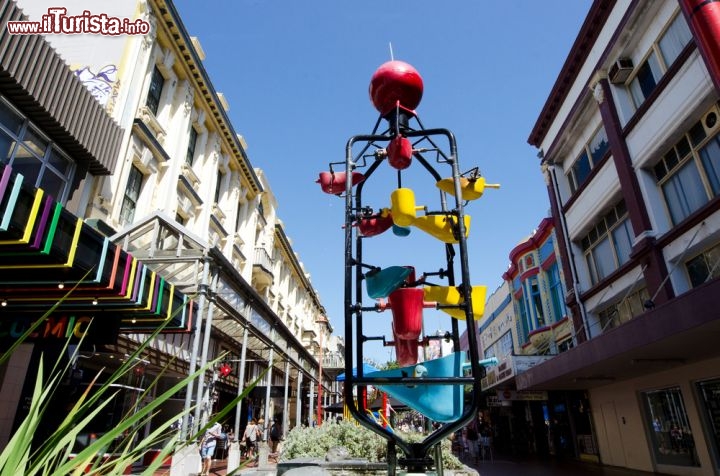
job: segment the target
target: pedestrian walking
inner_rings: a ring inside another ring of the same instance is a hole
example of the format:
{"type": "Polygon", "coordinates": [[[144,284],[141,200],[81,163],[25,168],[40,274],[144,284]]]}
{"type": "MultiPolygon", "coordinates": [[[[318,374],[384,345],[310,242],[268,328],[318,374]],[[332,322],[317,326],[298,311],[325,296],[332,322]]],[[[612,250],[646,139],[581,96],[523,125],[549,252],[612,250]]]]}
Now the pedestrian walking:
{"type": "Polygon", "coordinates": [[[259,428],[255,419],[252,419],[246,428],[243,434],[243,440],[245,444],[247,458],[251,460],[255,458],[256,451],[257,447],[257,443],[260,438],[260,432],[259,428]]]}
{"type": "Polygon", "coordinates": [[[277,420],[273,420],[271,424],[269,433],[270,447],[270,451],[272,454],[276,454],[278,450],[278,445],[282,437],[282,429],[280,425],[277,420]]]}
{"type": "Polygon", "coordinates": [[[216,422],[206,431],[200,443],[200,454],[202,462],[202,467],[200,476],[204,476],[209,475],[213,458],[216,448],[218,440],[223,437],[222,428],[219,422],[216,422]]]}
{"type": "Polygon", "coordinates": [[[478,440],[479,436],[476,427],[475,422],[472,422],[466,426],[465,437],[467,441],[467,447],[469,455],[472,461],[477,463],[478,459],[478,440]]]}

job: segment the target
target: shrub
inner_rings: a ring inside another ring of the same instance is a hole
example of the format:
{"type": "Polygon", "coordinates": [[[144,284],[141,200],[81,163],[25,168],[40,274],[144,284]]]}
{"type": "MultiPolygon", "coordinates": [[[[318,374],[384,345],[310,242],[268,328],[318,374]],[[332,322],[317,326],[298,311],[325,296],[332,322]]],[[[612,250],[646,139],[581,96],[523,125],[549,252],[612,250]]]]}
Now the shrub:
{"type": "MultiPolygon", "coordinates": [[[[365,459],[369,462],[380,462],[385,461],[387,452],[387,441],[375,433],[350,421],[344,421],[337,423],[327,423],[319,427],[296,427],[288,433],[287,437],[283,444],[280,461],[287,461],[298,458],[312,457],[323,458],[331,447],[341,446],[347,449],[351,457],[365,459]]],[[[462,464],[451,452],[450,439],[444,439],[442,444],[443,467],[447,469],[462,469],[462,464]]],[[[407,442],[420,442],[425,436],[421,434],[400,432],[400,436],[407,442]]],[[[398,450],[398,458],[402,457],[402,452],[398,450]]]]}

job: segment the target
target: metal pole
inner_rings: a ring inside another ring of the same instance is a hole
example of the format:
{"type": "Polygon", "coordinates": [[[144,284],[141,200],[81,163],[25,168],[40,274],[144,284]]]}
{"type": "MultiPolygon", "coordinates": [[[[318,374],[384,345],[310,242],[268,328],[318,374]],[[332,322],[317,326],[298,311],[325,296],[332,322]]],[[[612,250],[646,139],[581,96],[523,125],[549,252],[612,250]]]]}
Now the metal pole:
{"type": "Polygon", "coordinates": [[[310,381],[309,394],[309,404],[308,419],[308,423],[311,428],[312,424],[312,421],[311,421],[315,414],[314,407],[314,400],[315,396],[314,389],[314,381],[312,380],[310,381]]]}
{"type": "MultiPolygon", "coordinates": [[[[240,361],[240,368],[238,380],[238,396],[244,391],[245,383],[245,377],[246,357],[248,338],[249,331],[247,326],[244,327],[240,361]]],[[[236,408],[235,424],[234,429],[234,433],[239,440],[240,438],[240,425],[242,402],[239,402],[236,408]]]]}
{"type": "MultiPolygon", "coordinates": [[[[187,387],[185,398],[184,411],[181,426],[181,438],[186,438],[197,431],[198,420],[194,420],[191,429],[189,426],[189,417],[192,406],[192,398],[194,381],[190,381],[187,387]]],[[[202,321],[196,318],[193,324],[193,331],[188,372],[190,375],[196,371],[200,341],[200,324],[202,321]]],[[[201,316],[207,302],[207,283],[209,272],[209,260],[204,257],[202,275],[197,294],[199,295],[197,316],[201,316]]],[[[199,376],[197,381],[202,381],[203,376],[199,376]]]]}
{"type": "MultiPolygon", "coordinates": [[[[201,368],[206,366],[209,351],[212,326],[212,317],[214,310],[214,303],[212,300],[208,300],[209,302],[205,319],[205,326],[204,331],[200,365],[201,368]]],[[[198,403],[203,402],[204,384],[204,375],[201,375],[198,380],[197,399],[198,403]]],[[[195,420],[198,425],[204,424],[205,420],[201,420],[201,413],[202,407],[199,403],[195,408],[195,420]]],[[[215,278],[212,278],[213,283],[210,286],[210,291],[214,290],[214,284],[215,278]]],[[[208,415],[209,415],[211,408],[207,410],[208,415]]]]}
{"type": "Polygon", "coordinates": [[[323,393],[323,383],[322,381],[323,375],[322,371],[323,367],[323,330],[321,327],[320,331],[319,348],[319,376],[318,383],[317,406],[317,425],[321,426],[323,419],[322,411],[323,407],[322,401],[323,393]]]}
{"type": "Polygon", "coordinates": [[[324,421],[326,417],[326,413],[325,409],[328,405],[329,403],[328,401],[329,397],[328,393],[325,393],[323,397],[323,421],[324,421]]]}
{"type": "Polygon", "coordinates": [[[302,422],[301,418],[302,410],[302,383],[303,377],[302,368],[299,368],[298,374],[297,385],[296,394],[297,392],[296,399],[296,427],[300,427],[302,422]]]}
{"type": "Polygon", "coordinates": [[[289,383],[290,363],[287,359],[285,367],[284,395],[283,405],[282,434],[284,438],[287,434],[289,422],[288,408],[289,398],[289,383]]]}
{"type": "MultiPolygon", "coordinates": [[[[267,442],[267,429],[271,421],[272,417],[270,414],[270,400],[272,380],[273,363],[274,353],[274,348],[271,348],[269,354],[267,378],[266,382],[265,403],[264,412],[265,424],[263,428],[263,440],[267,442]]],[[[271,338],[275,339],[274,338],[274,332],[271,332],[271,338]]]]}

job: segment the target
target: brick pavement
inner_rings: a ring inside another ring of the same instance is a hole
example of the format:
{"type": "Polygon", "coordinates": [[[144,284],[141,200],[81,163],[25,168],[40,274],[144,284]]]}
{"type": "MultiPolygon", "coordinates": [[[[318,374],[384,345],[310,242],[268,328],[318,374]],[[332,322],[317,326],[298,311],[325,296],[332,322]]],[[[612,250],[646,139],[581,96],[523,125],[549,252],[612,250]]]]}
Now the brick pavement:
{"type": "MultiPolygon", "coordinates": [[[[248,463],[247,461],[243,461],[242,466],[239,472],[237,471],[233,474],[240,475],[247,475],[254,474],[258,475],[265,474],[275,474],[277,465],[271,458],[267,464],[259,468],[256,463],[248,463]]],[[[209,476],[226,476],[227,472],[227,460],[213,460],[209,476]]],[[[165,467],[153,473],[153,476],[170,476],[170,467],[165,467]]],[[[196,476],[197,473],[191,473],[187,476],[196,476]]]]}
{"type": "Polygon", "coordinates": [[[519,475],[526,476],[641,476],[660,475],[665,473],[647,472],[583,462],[570,459],[558,460],[554,458],[540,459],[518,459],[505,456],[495,458],[491,461],[486,459],[478,462],[464,462],[469,466],[478,471],[481,476],[515,476],[519,475]]]}
{"type": "MultiPolygon", "coordinates": [[[[565,460],[559,461],[552,458],[544,459],[520,459],[504,456],[491,460],[481,460],[477,462],[464,458],[463,462],[469,467],[478,471],[480,476],[515,476],[519,475],[526,476],[645,476],[660,475],[665,473],[654,473],[581,462],[574,460],[565,460]]],[[[269,460],[268,464],[259,468],[254,464],[244,464],[240,471],[235,473],[244,476],[259,476],[276,474],[277,465],[273,460],[269,460]]],[[[226,460],[214,460],[210,476],[226,476],[226,460]]],[[[170,476],[170,468],[164,468],[154,473],[154,476],[170,476]]]]}

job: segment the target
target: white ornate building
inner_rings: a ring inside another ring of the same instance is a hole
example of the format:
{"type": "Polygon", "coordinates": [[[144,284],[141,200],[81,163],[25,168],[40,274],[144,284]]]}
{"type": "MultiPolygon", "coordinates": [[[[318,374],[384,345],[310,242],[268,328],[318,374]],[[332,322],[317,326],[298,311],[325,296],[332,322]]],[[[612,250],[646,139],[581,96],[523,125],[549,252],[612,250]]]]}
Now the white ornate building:
{"type": "MultiPolygon", "coordinates": [[[[315,416],[318,406],[336,402],[340,395],[333,373],[343,366],[343,341],[334,335],[330,319],[278,215],[278,204],[261,169],[252,167],[243,138],[236,132],[227,114],[228,106],[222,94],[216,91],[202,63],[204,55],[198,39],[189,37],[171,1],[160,0],[120,1],[107,4],[77,0],[64,2],[68,14],[104,13],[149,25],[149,34],[92,37],[50,34],[47,39],[76,74],[72,84],[83,83],[115,123],[102,130],[92,129],[96,124],[83,124],[92,136],[115,132],[115,156],[103,167],[69,167],[63,205],[149,270],[162,278],[178,297],[189,297],[193,301],[181,326],[156,337],[145,356],[145,375],[155,375],[167,366],[158,391],[171,384],[173,379],[222,356],[232,367],[232,374],[222,379],[213,372],[195,382],[167,408],[168,413],[202,401],[195,414],[199,418],[229,401],[266,369],[271,369],[227,423],[241,429],[249,417],[283,418],[285,430],[315,416]]],[[[83,363],[87,371],[106,366],[110,368],[147,335],[122,330],[114,341],[95,348],[83,363]]],[[[26,10],[30,20],[40,19],[49,5],[23,0],[17,4],[26,10]]],[[[132,279],[140,264],[128,271],[132,279]]],[[[36,34],[30,41],[46,41],[36,34]]]]}

